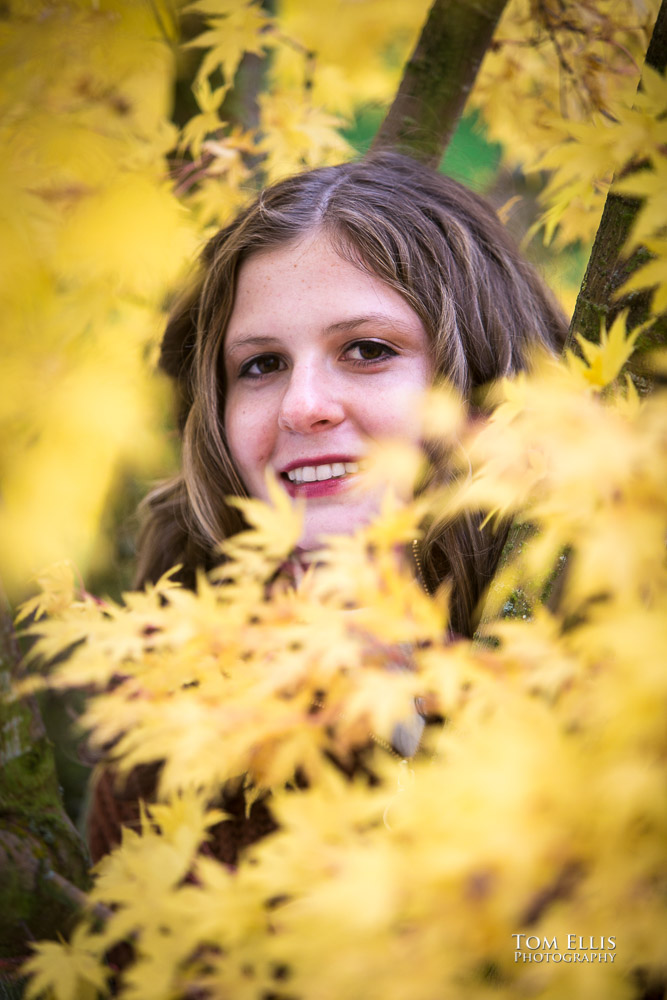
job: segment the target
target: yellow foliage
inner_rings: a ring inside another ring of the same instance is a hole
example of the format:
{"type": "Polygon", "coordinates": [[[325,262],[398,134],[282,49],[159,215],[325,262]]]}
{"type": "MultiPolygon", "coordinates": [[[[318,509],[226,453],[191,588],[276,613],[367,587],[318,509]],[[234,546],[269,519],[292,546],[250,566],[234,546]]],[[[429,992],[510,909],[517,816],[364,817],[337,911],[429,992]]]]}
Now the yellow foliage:
{"type": "Polygon", "coordinates": [[[87,566],[105,503],[120,465],[133,464],[148,473],[167,463],[166,451],[154,429],[163,393],[145,365],[146,350],[162,325],[161,300],[193,251],[194,239],[186,217],[165,182],[165,155],[177,136],[169,121],[172,56],[148,5],[117,1],[100,9],[88,4],[32,4],[3,23],[0,65],[1,136],[4,153],[0,179],[0,236],[6,257],[0,282],[3,328],[3,361],[0,391],[2,502],[0,536],[5,584],[12,592],[45,563],[67,557],[87,566]]]}
{"type": "Polygon", "coordinates": [[[259,182],[272,181],[305,168],[335,163],[350,156],[352,151],[339,132],[354,110],[368,101],[389,103],[394,93],[403,63],[416,41],[429,5],[423,0],[408,5],[396,0],[322,0],[315,16],[312,4],[299,0],[282,0],[270,17],[253,0],[197,0],[185,9],[205,16],[208,29],[186,46],[205,50],[193,88],[200,110],[183,128],[179,146],[195,158],[183,168],[179,188],[203,224],[224,222],[245,199],[248,189],[259,182]],[[243,150],[256,158],[253,170],[238,171],[238,161],[230,160],[227,142],[232,131],[217,115],[220,102],[231,85],[245,52],[262,57],[266,84],[258,96],[260,119],[258,127],[248,134],[249,147],[243,150]],[[225,87],[212,89],[211,77],[220,69],[225,87]],[[211,176],[223,180],[224,187],[209,184],[211,176]],[[257,153],[262,158],[257,169],[257,153]]]}
{"type": "Polygon", "coordinates": [[[342,120],[327,113],[307,102],[303,102],[301,91],[274,91],[262,94],[259,99],[261,115],[261,130],[264,136],[258,148],[266,154],[264,168],[270,181],[274,181],[303,169],[340,162],[351,155],[352,149],[336,129],[344,124],[342,120]]]}
{"type": "MultiPolygon", "coordinates": [[[[224,550],[233,558],[243,549],[260,550],[267,559],[280,562],[286,559],[294,549],[302,532],[303,516],[302,510],[299,506],[291,504],[290,499],[280,485],[272,472],[267,472],[267,491],[273,506],[269,507],[264,503],[254,499],[230,497],[229,502],[243,510],[244,518],[252,530],[239,533],[227,540],[224,545],[224,550]]],[[[271,564],[263,566],[263,577],[270,575],[271,564]]]]}
{"type": "Polygon", "coordinates": [[[164,759],[157,802],[144,811],[141,833],[125,832],[122,845],[100,863],[90,902],[112,908],[103,922],[85,914],[70,945],[39,945],[29,964],[32,997],[49,988],[57,1000],[102,983],[106,949],[132,935],[135,956],[119,978],[119,997],[165,1000],[198,989],[211,996],[257,999],[286,981],[294,997],[410,999],[596,995],[631,999],[633,969],[664,976],[667,728],[664,723],[667,579],[664,554],[667,425],[664,395],[641,400],[617,378],[632,344],[621,319],[582,360],[536,360],[534,373],[503,383],[501,403],[486,421],[457,425],[458,450],[449,434],[456,408],[441,396],[427,412],[442,414],[444,439],[463,475],[450,491],[399,507],[389,499],[378,522],[326,546],[295,587],[275,572],[298,532],[298,518],[274,484],[272,508],[255,501],[239,501],[252,528],[231,545],[218,583],[201,577],[196,595],[164,580],[146,593],[126,595],[124,607],[82,598],[65,607],[72,580],[56,575],[42,599],[51,616],[36,623],[35,656],[49,657],[79,642],[47,681],[54,686],[94,686],[84,721],[94,745],[110,745],[121,774],[138,764],[164,759]],[[427,595],[400,554],[430,503],[440,515],[446,509],[500,509],[541,529],[525,538],[501,589],[510,611],[513,587],[548,579],[562,550],[569,552],[559,603],[483,625],[483,641],[448,641],[441,598],[427,595]],[[222,784],[245,781],[266,792],[279,829],[242,853],[235,871],[200,853],[222,784]],[[338,766],[359,754],[376,781],[345,777],[338,766]],[[558,940],[540,964],[518,935],[558,940]],[[447,719],[445,725],[416,726],[416,703],[447,719]],[[410,732],[414,756],[402,760],[392,751],[410,732]],[[308,778],[308,787],[293,787],[296,770],[308,778]]]}
{"type": "MultiPolygon", "coordinates": [[[[0,169],[0,300],[3,316],[3,373],[0,388],[2,511],[0,534],[5,586],[20,592],[26,579],[48,562],[70,557],[85,570],[101,544],[96,531],[119,468],[133,466],[145,477],[169,466],[170,457],[155,430],[164,399],[144,360],[163,323],[160,307],[200,237],[240,207],[257,181],[344,158],[351,152],[339,133],[342,117],[363,100],[390,100],[400,63],[418,33],[427,4],[406,5],[392,0],[326,0],[313,18],[310,4],[286,0],[269,16],[254,2],[207,0],[191,5],[208,26],[191,47],[204,52],[193,89],[200,111],[178,132],[169,120],[177,21],[169,4],[139,4],[116,0],[98,9],[83,3],[16,6],[3,24],[0,81],[1,134],[5,153],[0,169]],[[263,56],[270,88],[260,94],[260,127],[248,131],[221,121],[219,111],[244,51],[263,56]],[[176,168],[176,189],[166,183],[166,154],[176,148],[187,160],[176,168]],[[225,83],[211,82],[221,66],[225,83]]],[[[618,190],[645,198],[632,238],[656,256],[631,276],[626,290],[658,284],[654,310],[665,308],[665,80],[647,68],[640,93],[635,93],[638,63],[655,4],[625,0],[621,11],[602,0],[579,5],[566,23],[544,4],[538,16],[527,0],[516,0],[507,10],[471,101],[485,111],[492,137],[502,139],[507,155],[553,173],[545,192],[545,233],[562,242],[588,237],[598,217],[608,178],[630,158],[649,159],[649,167],[618,182],[618,190]]]]}
{"type": "Polygon", "coordinates": [[[548,170],[553,173],[542,197],[545,208],[545,242],[555,239],[559,246],[579,240],[590,242],[595,234],[613,172],[635,157],[647,155],[646,144],[655,149],[658,132],[664,135],[664,121],[656,112],[656,102],[664,99],[659,87],[645,84],[651,70],[644,72],[646,102],[635,98],[640,69],[659,5],[656,0],[586,0],[575,5],[535,4],[525,0],[512,0],[505,10],[494,39],[494,46],[486,55],[470,101],[481,111],[489,136],[502,144],[504,157],[513,166],[519,165],[525,170],[548,170]]]}
{"type": "Polygon", "coordinates": [[[49,562],[70,557],[85,570],[101,544],[96,532],[119,469],[130,466],[147,477],[168,466],[171,458],[154,429],[166,404],[145,360],[163,325],[162,307],[203,235],[239,208],[259,181],[350,156],[350,149],[338,132],[344,114],[366,98],[390,100],[402,61],[420,26],[427,4],[404,5],[393,0],[323,3],[313,18],[311,4],[284,4],[273,17],[247,0],[200,0],[189,5],[108,0],[101,4],[41,2],[13,4],[0,32],[0,136],[5,153],[0,168],[0,302],[3,318],[3,365],[0,385],[1,471],[3,484],[0,542],[5,587],[20,594],[28,578],[49,562]],[[179,132],[170,120],[179,11],[202,16],[205,30],[187,46],[203,53],[192,87],[199,111],[179,132]],[[271,86],[262,94],[260,127],[249,130],[221,121],[220,110],[245,52],[265,57],[271,86]],[[171,155],[176,184],[167,181],[167,154],[171,155]]]}
{"type": "Polygon", "coordinates": [[[564,138],[538,160],[535,169],[546,169],[553,172],[540,198],[547,206],[545,241],[551,241],[556,226],[560,225],[558,240],[561,244],[585,238],[593,234],[597,225],[612,176],[629,164],[642,162],[647,158],[656,161],[656,171],[649,175],[643,174],[619,181],[614,190],[647,197],[646,203],[634,229],[634,245],[664,225],[665,213],[664,187],[659,184],[664,178],[664,151],[667,135],[665,112],[667,105],[667,81],[647,65],[642,75],[642,90],[631,107],[621,103],[612,105],[612,122],[601,116],[593,117],[590,121],[563,123],[564,138]]]}
{"type": "Polygon", "coordinates": [[[221,69],[226,86],[231,86],[241,59],[245,53],[263,54],[262,36],[270,21],[258,5],[252,0],[245,2],[238,0],[195,0],[187,9],[210,16],[208,30],[186,45],[205,49],[206,53],[199,68],[196,83],[200,85],[217,69],[221,69]]]}
{"type": "Polygon", "coordinates": [[[305,75],[309,75],[314,103],[334,113],[349,115],[355,106],[369,102],[388,102],[397,88],[403,64],[413,49],[430,5],[426,0],[413,0],[408,4],[395,0],[321,0],[315,13],[309,0],[280,0],[278,7],[280,33],[293,43],[278,47],[272,73],[278,86],[291,90],[302,84],[305,75]],[[363,45],[363,55],[360,50],[360,41],[363,45]]]}
{"type": "Polygon", "coordinates": [[[667,308],[667,292],[665,283],[667,279],[667,239],[657,237],[643,240],[643,244],[654,257],[635,272],[623,285],[621,289],[622,294],[636,289],[655,286],[656,290],[652,302],[652,308],[656,314],[664,313],[667,308]]]}
{"type": "MultiPolygon", "coordinates": [[[[399,505],[389,492],[379,521],[330,542],[295,584],[291,554],[300,532],[300,513],[272,483],[272,505],[239,500],[250,529],[224,544],[228,561],[190,593],[166,578],[117,605],[81,591],[71,562],[41,576],[42,594],[25,604],[22,617],[35,615],[33,661],[69,653],[44,682],[33,678],[21,687],[90,688],[83,722],[93,749],[109,748],[121,780],[137,765],[163,760],[157,802],[143,810],[141,828],[99,864],[89,901],[111,908],[107,918],[86,910],[68,943],[40,943],[28,963],[28,997],[87,1000],[107,991],[107,948],[132,936],[134,955],[116,987],[125,1000],[164,1000],[189,994],[254,999],[273,993],[332,1000],[602,996],[630,1000],[635,969],[664,978],[667,807],[665,803],[665,475],[667,439],[664,395],[642,399],[618,378],[634,342],[621,318],[593,345],[582,341],[583,358],[535,359],[534,372],[502,384],[493,416],[468,426],[462,403],[442,391],[424,406],[424,438],[450,455],[455,478],[449,489],[399,505]],[[482,623],[478,642],[449,641],[445,593],[425,594],[405,553],[428,512],[439,516],[479,510],[524,521],[529,527],[487,603],[502,620],[482,623]],[[244,853],[235,872],[201,853],[226,783],[267,799],[280,829],[244,853]],[[515,935],[556,936],[563,951],[570,933],[617,941],[597,965],[516,960],[515,935]],[[376,782],[343,778],[341,767],[361,758],[376,782]],[[560,566],[555,608],[539,607],[560,566]],[[416,705],[447,721],[423,729],[416,705]]],[[[176,23],[169,3],[14,3],[1,29],[0,232],[5,249],[0,288],[6,331],[0,393],[3,569],[17,588],[31,569],[67,554],[84,564],[119,460],[154,469],[159,463],[144,356],[162,320],[161,305],[202,231],[228,217],[259,177],[248,164],[261,153],[260,173],[270,178],[349,155],[337,128],[358,101],[390,97],[399,59],[415,38],[427,5],[387,0],[326,0],[316,14],[304,0],[282,0],[273,16],[245,0],[199,0],[190,7],[207,19],[195,89],[199,112],[178,134],[168,120],[176,23]],[[221,122],[220,109],[245,51],[269,56],[259,129],[245,132],[221,122]],[[191,156],[177,167],[175,191],[166,184],[166,154],[191,156]]],[[[546,235],[562,242],[590,236],[610,175],[635,158],[649,165],[619,182],[617,190],[646,199],[631,238],[655,254],[625,288],[659,284],[653,309],[667,306],[664,179],[665,79],[650,71],[634,93],[655,0],[590,0],[566,7],[516,0],[509,5],[472,97],[510,161],[553,172],[544,195],[546,235]]],[[[378,468],[410,483],[422,472],[413,452],[392,445],[377,457],[378,468]]]]}
{"type": "Polygon", "coordinates": [[[611,328],[608,332],[604,323],[601,328],[599,343],[592,343],[580,335],[577,338],[585,361],[571,351],[567,351],[567,359],[570,370],[581,375],[585,381],[598,388],[603,388],[614,381],[619,375],[623,367],[631,356],[637,339],[641,332],[641,327],[637,327],[629,334],[626,329],[627,312],[623,312],[613,322],[611,328]]]}
{"type": "Polygon", "coordinates": [[[104,990],[108,975],[99,963],[100,954],[97,948],[89,946],[89,937],[83,924],[75,929],[70,943],[40,942],[35,948],[36,955],[26,964],[26,971],[34,973],[26,992],[26,1000],[31,1000],[43,994],[45,989],[55,981],[57,985],[56,994],[58,1000],[96,1000],[100,990],[104,990]]]}

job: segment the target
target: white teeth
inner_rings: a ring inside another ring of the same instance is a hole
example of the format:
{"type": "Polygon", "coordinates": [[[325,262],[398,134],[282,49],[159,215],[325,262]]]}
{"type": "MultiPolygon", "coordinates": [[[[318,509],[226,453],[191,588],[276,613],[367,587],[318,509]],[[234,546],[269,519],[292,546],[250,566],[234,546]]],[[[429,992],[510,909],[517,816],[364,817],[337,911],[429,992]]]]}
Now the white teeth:
{"type": "Polygon", "coordinates": [[[287,476],[291,482],[298,484],[305,482],[325,481],[329,479],[341,477],[347,474],[353,474],[359,471],[359,462],[337,462],[337,463],[298,467],[288,471],[287,476]]]}

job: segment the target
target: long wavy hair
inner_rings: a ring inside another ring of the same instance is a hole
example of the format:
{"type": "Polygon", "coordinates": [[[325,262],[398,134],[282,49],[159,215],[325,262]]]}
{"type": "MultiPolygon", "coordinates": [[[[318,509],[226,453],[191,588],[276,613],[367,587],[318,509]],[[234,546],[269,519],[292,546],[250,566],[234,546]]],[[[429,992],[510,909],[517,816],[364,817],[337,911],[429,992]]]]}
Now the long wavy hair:
{"type": "MultiPolygon", "coordinates": [[[[137,586],[153,581],[177,562],[182,564],[181,581],[192,586],[197,567],[211,568],[219,558],[217,544],[243,527],[239,512],[225,501],[226,496],[247,494],[227,447],[224,422],[225,384],[222,346],[233,305],[239,266],[252,255],[289,245],[314,232],[325,234],[341,257],[379,278],[402,295],[424,324],[432,349],[436,379],[444,379],[469,400],[477,387],[526,367],[531,346],[540,345],[554,352],[562,349],[567,329],[563,314],[534,270],[523,258],[487,202],[458,183],[400,154],[383,151],[356,162],[306,172],[272,185],[205,245],[196,280],[175,304],[163,339],[160,367],[176,381],[182,439],[182,472],[152,491],[143,503],[144,523],[139,545],[137,586]]],[[[455,633],[472,634],[476,606],[496,566],[505,537],[503,530],[480,529],[480,518],[472,514],[448,523],[434,522],[427,526],[420,548],[420,562],[426,585],[433,590],[445,579],[452,584],[451,625],[455,633]]]]}

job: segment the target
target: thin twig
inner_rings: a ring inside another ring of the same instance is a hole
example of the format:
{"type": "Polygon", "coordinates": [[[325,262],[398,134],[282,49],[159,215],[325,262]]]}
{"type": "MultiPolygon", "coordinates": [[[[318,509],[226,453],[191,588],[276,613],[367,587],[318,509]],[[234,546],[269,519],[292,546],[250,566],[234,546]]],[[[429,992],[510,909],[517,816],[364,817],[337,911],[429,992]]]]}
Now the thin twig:
{"type": "Polygon", "coordinates": [[[113,910],[101,903],[91,905],[87,895],[68,880],[55,871],[51,869],[44,876],[45,881],[51,883],[59,895],[79,909],[85,909],[101,920],[108,920],[113,914],[113,910]]]}

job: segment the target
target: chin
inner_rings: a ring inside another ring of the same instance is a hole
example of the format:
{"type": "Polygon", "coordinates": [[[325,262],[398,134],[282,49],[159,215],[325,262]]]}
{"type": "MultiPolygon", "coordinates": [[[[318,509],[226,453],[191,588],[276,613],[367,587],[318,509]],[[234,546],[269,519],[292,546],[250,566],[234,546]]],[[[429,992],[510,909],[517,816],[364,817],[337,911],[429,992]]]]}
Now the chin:
{"type": "Polygon", "coordinates": [[[328,536],[337,535],[351,535],[360,528],[369,523],[377,516],[380,509],[380,504],[378,500],[369,498],[365,503],[350,505],[340,505],[335,508],[321,511],[306,511],[305,516],[304,530],[299,544],[301,548],[308,550],[322,547],[326,542],[328,536]]]}

